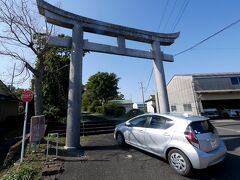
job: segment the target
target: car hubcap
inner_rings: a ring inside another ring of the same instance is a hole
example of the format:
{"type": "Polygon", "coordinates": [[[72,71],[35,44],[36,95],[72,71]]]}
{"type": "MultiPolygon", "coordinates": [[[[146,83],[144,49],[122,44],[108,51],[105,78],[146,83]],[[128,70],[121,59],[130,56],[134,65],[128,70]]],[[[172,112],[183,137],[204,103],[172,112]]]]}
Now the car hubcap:
{"type": "Polygon", "coordinates": [[[172,153],[170,157],[171,163],[174,168],[179,171],[185,171],[186,169],[186,163],[184,159],[181,154],[177,153],[172,153]]]}
{"type": "Polygon", "coordinates": [[[118,144],[122,144],[123,140],[121,134],[118,134],[117,137],[118,144]]]}

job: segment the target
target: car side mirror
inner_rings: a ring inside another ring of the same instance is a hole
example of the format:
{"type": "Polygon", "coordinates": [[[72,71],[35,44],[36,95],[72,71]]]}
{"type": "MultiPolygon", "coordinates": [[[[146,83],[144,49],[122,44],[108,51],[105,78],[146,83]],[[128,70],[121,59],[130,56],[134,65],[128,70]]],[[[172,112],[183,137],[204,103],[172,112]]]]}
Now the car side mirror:
{"type": "Polygon", "coordinates": [[[131,127],[131,123],[127,121],[126,123],[125,121],[125,124],[126,126],[131,127]]]}

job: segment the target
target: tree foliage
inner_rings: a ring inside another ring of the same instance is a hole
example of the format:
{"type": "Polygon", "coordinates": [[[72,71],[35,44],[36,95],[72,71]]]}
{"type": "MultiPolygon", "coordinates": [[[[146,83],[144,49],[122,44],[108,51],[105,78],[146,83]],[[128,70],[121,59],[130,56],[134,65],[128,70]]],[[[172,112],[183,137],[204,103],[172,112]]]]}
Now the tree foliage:
{"type": "MultiPolygon", "coordinates": [[[[86,90],[84,94],[83,93],[83,98],[82,105],[83,109],[92,112],[96,111],[96,107],[98,106],[102,106],[108,102],[110,100],[112,100],[116,98],[119,99],[118,86],[119,79],[116,74],[112,73],[103,72],[99,72],[89,78],[87,83],[86,86],[86,90]]],[[[121,95],[122,99],[123,95],[121,95]]]]}
{"type": "Polygon", "coordinates": [[[52,48],[45,54],[44,59],[45,73],[43,77],[43,86],[44,108],[44,114],[46,114],[47,115],[49,119],[57,119],[61,118],[66,117],[67,109],[68,94],[69,76],[70,49],[69,50],[65,48],[52,48]]]}

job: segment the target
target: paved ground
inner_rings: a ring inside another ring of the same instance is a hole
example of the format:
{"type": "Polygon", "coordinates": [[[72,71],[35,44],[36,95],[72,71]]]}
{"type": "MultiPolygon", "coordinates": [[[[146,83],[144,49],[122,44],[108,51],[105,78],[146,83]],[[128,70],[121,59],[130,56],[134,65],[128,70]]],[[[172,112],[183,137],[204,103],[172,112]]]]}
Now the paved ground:
{"type": "Polygon", "coordinates": [[[113,138],[112,134],[95,136],[88,137],[88,140],[82,144],[85,150],[84,152],[86,156],[84,160],[79,158],[74,158],[70,159],[65,162],[65,170],[60,179],[98,180],[136,180],[148,180],[185,179],[223,179],[240,180],[240,175],[239,171],[240,165],[240,120],[229,120],[231,121],[217,120],[219,121],[212,121],[217,128],[221,137],[224,141],[228,150],[227,156],[224,162],[218,165],[202,170],[195,170],[192,176],[187,178],[178,175],[171,169],[166,161],[158,157],[129,146],[124,148],[118,146],[113,138]]]}

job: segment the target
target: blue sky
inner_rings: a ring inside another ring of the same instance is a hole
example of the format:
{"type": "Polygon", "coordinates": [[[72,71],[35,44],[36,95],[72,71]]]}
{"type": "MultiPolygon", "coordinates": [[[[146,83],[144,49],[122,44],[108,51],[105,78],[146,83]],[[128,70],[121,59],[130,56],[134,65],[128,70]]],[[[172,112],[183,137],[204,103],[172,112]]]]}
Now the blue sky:
{"type": "MultiPolygon", "coordinates": [[[[171,33],[176,19],[179,15],[181,7],[189,0],[151,0],[146,1],[140,0],[123,0],[119,1],[115,0],[61,0],[61,8],[74,13],[99,20],[131,27],[150,31],[171,33]]],[[[239,72],[240,62],[240,23],[239,23],[204,43],[196,48],[181,55],[175,57],[175,62],[171,63],[164,63],[166,79],[167,83],[171,79],[174,74],[199,73],[226,72],[239,72]]],[[[240,1],[236,0],[204,0],[198,1],[190,0],[188,5],[178,25],[176,26],[175,31],[180,31],[180,36],[172,46],[162,47],[163,52],[170,54],[175,54],[191,46],[240,18],[240,1]]],[[[152,61],[148,60],[112,55],[96,53],[91,52],[84,57],[83,70],[83,83],[86,83],[89,77],[99,71],[106,72],[114,72],[121,78],[119,82],[120,92],[124,94],[126,99],[131,99],[137,102],[141,102],[141,98],[140,81],[146,87],[152,68],[152,61]]],[[[116,43],[115,38],[104,38],[87,34],[86,33],[85,38],[91,41],[110,44],[116,43]]],[[[146,98],[151,94],[155,94],[155,87],[154,76],[152,76],[149,86],[145,93],[146,98]]],[[[127,42],[127,46],[133,48],[137,48],[149,50],[151,45],[129,42],[127,42]]],[[[2,66],[0,70],[1,75],[8,69],[13,66],[13,62],[8,63],[7,59],[3,60],[2,66]]],[[[69,30],[58,29],[58,32],[69,34],[69,30]]],[[[49,0],[50,3],[56,4],[59,0],[49,0]]]]}

